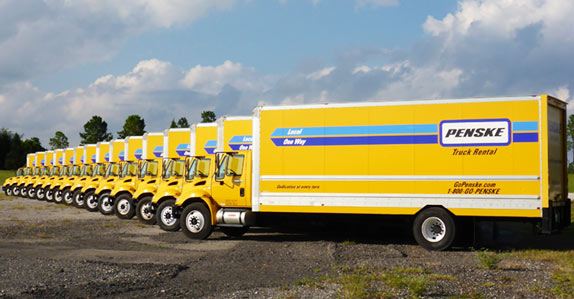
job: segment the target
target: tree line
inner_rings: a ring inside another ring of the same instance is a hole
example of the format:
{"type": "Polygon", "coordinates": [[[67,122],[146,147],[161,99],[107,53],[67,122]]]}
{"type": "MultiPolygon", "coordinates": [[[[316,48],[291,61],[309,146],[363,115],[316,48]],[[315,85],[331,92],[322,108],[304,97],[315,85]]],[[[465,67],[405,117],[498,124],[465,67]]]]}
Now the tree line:
{"type": "MultiPolygon", "coordinates": [[[[41,145],[39,138],[34,137],[24,140],[22,134],[15,133],[5,129],[0,129],[0,169],[9,170],[16,169],[25,165],[27,154],[48,150],[41,145]]],[[[80,145],[93,144],[104,141],[109,141],[114,138],[113,134],[108,131],[108,123],[96,114],[91,119],[86,122],[83,127],[83,131],[79,133],[81,138],[80,145]]],[[[117,132],[117,138],[124,138],[130,136],[140,136],[146,133],[145,128],[145,120],[138,115],[130,115],[126,119],[121,131],[117,132]]],[[[54,137],[49,139],[50,150],[61,149],[69,147],[69,142],[67,137],[62,131],[56,131],[54,137]]],[[[170,124],[169,128],[187,128],[191,126],[185,117],[181,117],[177,122],[173,119],[170,124]]],[[[214,112],[210,111],[204,111],[201,113],[202,123],[212,122],[216,120],[216,116],[214,112]]]]}

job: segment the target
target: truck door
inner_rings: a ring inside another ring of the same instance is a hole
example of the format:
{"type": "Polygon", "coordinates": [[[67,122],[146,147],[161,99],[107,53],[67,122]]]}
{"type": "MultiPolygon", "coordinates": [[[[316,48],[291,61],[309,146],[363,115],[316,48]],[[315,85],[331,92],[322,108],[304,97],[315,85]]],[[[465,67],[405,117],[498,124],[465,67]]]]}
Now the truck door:
{"type": "Polygon", "coordinates": [[[247,175],[245,163],[246,163],[245,155],[234,153],[232,154],[224,154],[220,160],[214,178],[214,182],[212,185],[212,197],[221,207],[246,207],[248,206],[245,193],[246,179],[247,175]]]}

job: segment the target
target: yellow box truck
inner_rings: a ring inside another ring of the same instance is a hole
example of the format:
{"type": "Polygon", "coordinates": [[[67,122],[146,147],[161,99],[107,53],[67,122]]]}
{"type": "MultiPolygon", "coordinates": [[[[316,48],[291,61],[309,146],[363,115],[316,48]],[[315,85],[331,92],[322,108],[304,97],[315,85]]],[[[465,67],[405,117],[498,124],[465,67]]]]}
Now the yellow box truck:
{"type": "Polygon", "coordinates": [[[105,178],[100,183],[98,187],[95,191],[95,194],[98,198],[97,208],[104,215],[111,215],[113,212],[113,199],[110,194],[124,169],[123,168],[124,164],[123,160],[125,157],[125,139],[116,139],[110,142],[108,159],[110,163],[106,172],[105,178]]]}
{"type": "MultiPolygon", "coordinates": [[[[98,168],[97,167],[95,156],[96,156],[97,144],[91,144],[87,145],[84,145],[80,151],[81,155],[80,160],[82,164],[82,168],[80,176],[73,184],[69,191],[72,195],[73,205],[79,208],[85,208],[85,202],[84,195],[82,192],[83,187],[90,183],[93,178],[94,174],[94,168],[98,168]]],[[[102,173],[101,169],[99,169],[99,173],[102,173]]]]}
{"type": "Polygon", "coordinates": [[[47,151],[44,158],[41,163],[43,166],[40,177],[35,181],[29,192],[31,198],[34,198],[40,200],[45,200],[45,195],[44,188],[48,183],[48,182],[52,177],[53,160],[54,152],[52,151],[47,151]]]}
{"type": "Polygon", "coordinates": [[[451,246],[459,226],[459,220],[475,217],[494,217],[528,220],[539,222],[542,232],[548,233],[570,225],[570,201],[567,196],[566,155],[566,103],[547,95],[519,97],[336,104],[266,107],[259,107],[254,110],[252,160],[247,150],[243,156],[233,153],[223,154],[213,181],[224,183],[212,185],[212,202],[205,201],[185,207],[181,217],[187,236],[205,238],[214,225],[228,224],[245,226],[255,222],[251,216],[270,213],[299,213],[377,215],[402,215],[413,218],[413,236],[425,249],[442,250],[451,246]],[[193,218],[200,214],[207,220],[199,227],[193,218]],[[244,189],[234,182],[246,182],[244,189]]]}
{"type": "Polygon", "coordinates": [[[155,215],[152,211],[151,201],[158,188],[161,179],[163,167],[162,168],[164,138],[163,133],[147,133],[143,135],[142,150],[142,159],[146,161],[146,167],[142,170],[148,178],[139,183],[137,188],[132,197],[132,202],[135,206],[136,214],[139,221],[145,224],[155,224],[155,215]]]}
{"type": "Polygon", "coordinates": [[[64,165],[64,149],[58,149],[54,151],[54,162],[53,160],[54,167],[52,168],[51,177],[48,184],[45,185],[44,188],[45,197],[46,201],[54,201],[54,186],[67,175],[67,169],[64,165]]]}
{"type": "Polygon", "coordinates": [[[75,148],[64,148],[62,159],[63,163],[63,168],[59,179],[54,182],[54,186],[51,187],[53,191],[54,202],[59,203],[57,204],[63,203],[64,190],[69,181],[70,177],[79,175],[80,169],[79,165],[75,165],[76,157],[76,153],[75,148]]]}
{"type": "Polygon", "coordinates": [[[45,170],[45,164],[46,152],[36,152],[35,155],[35,160],[34,164],[35,166],[33,170],[32,174],[24,183],[22,189],[21,196],[24,197],[34,199],[36,194],[35,192],[34,185],[41,179],[44,174],[45,170]]]}
{"type": "Polygon", "coordinates": [[[98,210],[97,205],[97,197],[95,191],[99,186],[101,181],[105,179],[106,177],[107,170],[109,166],[109,150],[110,142],[99,142],[96,146],[95,153],[92,157],[92,161],[95,163],[91,178],[86,181],[86,182],[80,191],[84,200],[84,208],[91,212],[94,212],[98,210]]]}
{"type": "Polygon", "coordinates": [[[36,153],[31,153],[33,154],[27,154],[27,157],[26,168],[24,171],[24,175],[15,180],[13,190],[13,195],[16,196],[20,196],[24,197],[27,192],[25,189],[25,185],[29,179],[33,176],[34,168],[36,165],[36,153]]]}
{"type": "Polygon", "coordinates": [[[121,175],[110,194],[114,203],[114,214],[121,219],[131,219],[135,213],[135,206],[132,200],[132,195],[137,189],[138,184],[152,175],[145,172],[141,175],[140,170],[141,169],[147,168],[147,161],[142,160],[143,146],[143,136],[130,136],[125,138],[125,146],[124,148],[126,165],[124,167],[125,171],[121,175]]]}
{"type": "Polygon", "coordinates": [[[186,161],[182,164],[186,168],[182,176],[176,177],[168,183],[163,183],[157,193],[152,202],[153,208],[158,216],[156,218],[158,224],[164,231],[176,231],[180,229],[179,218],[179,211],[173,207],[177,197],[179,197],[186,185],[190,185],[194,186],[204,184],[205,179],[209,172],[200,172],[206,168],[204,164],[214,159],[206,158],[208,154],[205,146],[209,141],[217,140],[217,123],[200,123],[192,125],[189,137],[189,144],[185,151],[178,152],[186,161]],[[201,164],[198,172],[197,166],[201,164]]]}

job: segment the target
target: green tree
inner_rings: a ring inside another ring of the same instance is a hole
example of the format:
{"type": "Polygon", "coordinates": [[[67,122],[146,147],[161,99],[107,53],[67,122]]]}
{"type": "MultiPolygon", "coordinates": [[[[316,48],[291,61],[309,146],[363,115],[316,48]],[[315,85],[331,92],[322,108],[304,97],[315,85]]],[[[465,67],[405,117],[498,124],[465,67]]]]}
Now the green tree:
{"type": "Polygon", "coordinates": [[[203,123],[207,123],[216,121],[216,116],[214,112],[212,111],[203,111],[201,114],[201,118],[202,118],[201,122],[203,123]]]}
{"type": "Polygon", "coordinates": [[[94,115],[89,121],[84,124],[84,132],[78,133],[82,139],[80,145],[90,144],[94,144],[98,142],[106,141],[110,141],[113,137],[113,135],[107,131],[107,124],[100,116],[94,115]]]}
{"type": "Polygon", "coordinates": [[[10,148],[6,155],[4,163],[4,169],[16,169],[20,167],[26,163],[25,158],[26,154],[23,150],[22,142],[20,134],[13,134],[10,143],[10,148]]]}
{"type": "Polygon", "coordinates": [[[126,118],[124,126],[122,131],[117,132],[119,138],[124,138],[130,136],[142,136],[145,132],[146,134],[145,127],[145,121],[138,115],[131,115],[126,118]]]}
{"type": "MultiPolygon", "coordinates": [[[[574,114],[573,114],[569,116],[567,124],[567,134],[569,138],[573,141],[574,141],[574,114]]],[[[574,149],[573,151],[573,161],[574,159],[574,149]]],[[[574,148],[574,147],[570,146],[570,148],[574,148]]]]}
{"type": "Polygon", "coordinates": [[[46,150],[41,144],[40,140],[36,137],[32,137],[32,138],[25,140],[22,144],[23,149],[26,154],[29,153],[33,153],[37,152],[46,151],[46,150]]]}
{"type": "Polygon", "coordinates": [[[170,128],[176,128],[178,127],[175,121],[175,119],[172,119],[171,123],[169,127],[170,128]]]}
{"type": "Polygon", "coordinates": [[[184,117],[180,118],[177,122],[178,129],[179,128],[189,128],[190,126],[190,124],[189,124],[187,119],[184,117]]]}
{"type": "Polygon", "coordinates": [[[59,131],[57,131],[54,136],[54,137],[49,139],[49,144],[52,150],[59,149],[67,148],[69,145],[69,141],[67,137],[63,132],[59,131]]]}

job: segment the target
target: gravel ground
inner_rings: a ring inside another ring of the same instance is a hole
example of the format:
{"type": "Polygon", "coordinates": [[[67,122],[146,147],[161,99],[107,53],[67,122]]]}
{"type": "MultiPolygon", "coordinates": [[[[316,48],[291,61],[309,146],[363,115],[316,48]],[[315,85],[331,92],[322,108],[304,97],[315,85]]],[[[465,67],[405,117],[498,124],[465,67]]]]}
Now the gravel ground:
{"type": "MultiPolygon", "coordinates": [[[[401,223],[388,223],[387,230],[351,227],[344,230],[336,226],[319,226],[301,230],[280,228],[268,229],[255,228],[239,239],[232,239],[217,231],[206,241],[189,240],[181,233],[164,232],[156,226],[146,226],[135,220],[123,220],[57,204],[0,195],[0,297],[37,298],[119,297],[124,298],[148,297],[264,298],[419,297],[551,298],[550,290],[554,285],[552,264],[513,258],[505,254],[495,269],[484,268],[477,258],[477,252],[466,248],[458,248],[445,252],[429,252],[416,245],[410,235],[410,227],[401,223]]],[[[558,236],[534,236],[529,225],[482,223],[474,248],[489,248],[494,251],[504,248],[553,247],[574,248],[573,240],[565,241],[558,236]]]]}

